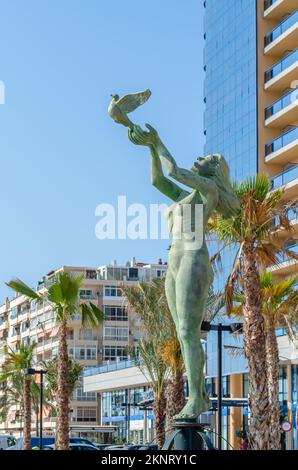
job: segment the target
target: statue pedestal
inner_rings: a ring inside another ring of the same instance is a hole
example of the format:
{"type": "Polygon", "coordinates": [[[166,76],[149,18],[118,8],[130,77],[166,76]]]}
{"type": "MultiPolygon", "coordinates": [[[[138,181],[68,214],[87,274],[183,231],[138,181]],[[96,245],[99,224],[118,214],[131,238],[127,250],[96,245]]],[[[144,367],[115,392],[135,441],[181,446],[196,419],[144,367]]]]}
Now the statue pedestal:
{"type": "Polygon", "coordinates": [[[215,450],[202,425],[196,422],[190,422],[176,421],[173,426],[173,430],[166,439],[162,450],[179,450],[183,451],[198,450],[215,450]]]}

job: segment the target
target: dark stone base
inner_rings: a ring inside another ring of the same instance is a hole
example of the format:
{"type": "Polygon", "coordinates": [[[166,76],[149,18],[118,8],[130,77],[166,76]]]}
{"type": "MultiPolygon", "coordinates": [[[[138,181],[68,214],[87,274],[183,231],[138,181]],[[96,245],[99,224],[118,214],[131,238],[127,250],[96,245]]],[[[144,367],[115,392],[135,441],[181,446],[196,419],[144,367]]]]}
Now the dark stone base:
{"type": "Polygon", "coordinates": [[[173,430],[166,439],[162,450],[179,450],[183,451],[192,450],[215,450],[202,425],[195,421],[175,421],[173,426],[173,430]]]}

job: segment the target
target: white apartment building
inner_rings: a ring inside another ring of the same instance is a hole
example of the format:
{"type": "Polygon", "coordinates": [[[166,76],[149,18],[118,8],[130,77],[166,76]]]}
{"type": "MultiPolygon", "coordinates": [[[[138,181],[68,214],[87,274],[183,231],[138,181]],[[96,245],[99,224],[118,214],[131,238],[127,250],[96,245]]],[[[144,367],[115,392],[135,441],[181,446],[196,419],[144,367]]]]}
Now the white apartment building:
{"type": "MultiPolygon", "coordinates": [[[[160,260],[156,263],[149,264],[137,262],[134,258],[124,266],[118,266],[115,261],[111,264],[98,267],[77,267],[65,266],[50,272],[39,281],[36,289],[41,292],[49,287],[59,272],[66,271],[76,275],[84,275],[84,280],[79,294],[80,302],[91,301],[104,311],[105,317],[104,323],[97,328],[82,328],[80,314],[76,315],[69,323],[68,340],[69,355],[88,368],[96,367],[122,360],[128,359],[128,347],[133,347],[140,337],[140,324],[137,315],[126,308],[125,301],[122,295],[121,286],[125,284],[132,285],[141,280],[148,280],[165,275],[167,265],[160,260]]],[[[8,298],[0,308],[0,367],[5,359],[5,345],[16,351],[19,344],[36,342],[35,359],[37,364],[50,359],[58,354],[58,326],[55,322],[54,312],[49,304],[38,305],[33,301],[29,301],[23,296],[17,296],[10,300],[8,298]]],[[[82,381],[76,388],[70,402],[70,425],[72,430],[96,438],[92,431],[108,432],[112,430],[107,426],[98,426],[101,421],[101,412],[100,395],[95,392],[84,392],[82,381]]],[[[11,408],[6,422],[0,423],[0,431],[12,432],[16,435],[20,435],[22,431],[22,416],[16,406],[11,408]]],[[[46,412],[44,418],[44,433],[49,435],[54,433],[56,417],[46,412]]]]}

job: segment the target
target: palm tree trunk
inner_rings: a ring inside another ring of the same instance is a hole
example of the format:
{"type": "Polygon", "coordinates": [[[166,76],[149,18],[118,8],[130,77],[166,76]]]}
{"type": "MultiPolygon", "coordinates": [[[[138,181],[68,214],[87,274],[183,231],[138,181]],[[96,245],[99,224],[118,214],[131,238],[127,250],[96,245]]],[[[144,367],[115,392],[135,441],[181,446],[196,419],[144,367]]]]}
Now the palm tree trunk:
{"type": "Polygon", "coordinates": [[[270,450],[270,433],[271,413],[269,399],[267,379],[266,356],[265,336],[264,321],[261,302],[262,296],[259,273],[255,258],[254,248],[253,245],[246,245],[243,250],[243,285],[245,301],[244,310],[244,344],[245,354],[248,361],[250,389],[249,394],[250,418],[249,441],[249,445],[252,450],[270,450]]]}
{"type": "Polygon", "coordinates": [[[184,381],[183,370],[173,370],[167,387],[167,398],[166,409],[167,425],[167,429],[171,429],[173,424],[173,417],[181,411],[185,404],[184,381]]]}
{"type": "Polygon", "coordinates": [[[162,391],[159,396],[156,396],[154,400],[153,409],[155,417],[155,428],[156,436],[158,447],[158,449],[161,449],[164,443],[165,439],[165,434],[166,412],[166,399],[164,391],[162,391]]]}
{"type": "Polygon", "coordinates": [[[68,382],[68,362],[67,339],[67,324],[66,320],[63,320],[60,325],[59,334],[60,332],[59,341],[58,372],[58,392],[57,415],[56,441],[57,449],[60,450],[69,450],[69,405],[68,382]]]}
{"type": "Polygon", "coordinates": [[[280,416],[279,391],[279,353],[276,335],[273,315],[270,315],[267,321],[266,348],[266,355],[268,375],[268,380],[269,398],[271,414],[271,429],[270,434],[271,450],[280,450],[281,446],[280,416]]]}
{"type": "Polygon", "coordinates": [[[25,376],[24,379],[23,405],[24,411],[24,417],[23,440],[23,444],[24,450],[30,450],[31,448],[31,380],[30,376],[25,376]]]}

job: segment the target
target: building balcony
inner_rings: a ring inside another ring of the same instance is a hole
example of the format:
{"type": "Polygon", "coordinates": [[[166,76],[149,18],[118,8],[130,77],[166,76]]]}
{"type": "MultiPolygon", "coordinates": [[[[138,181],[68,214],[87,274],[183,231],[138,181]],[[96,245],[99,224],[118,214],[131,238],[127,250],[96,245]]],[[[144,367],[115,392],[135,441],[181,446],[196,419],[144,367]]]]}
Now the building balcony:
{"type": "Polygon", "coordinates": [[[298,73],[298,49],[295,49],[287,55],[281,60],[265,71],[264,79],[265,83],[264,88],[269,91],[282,91],[291,88],[292,84],[297,81],[298,73]]]}
{"type": "MultiPolygon", "coordinates": [[[[280,257],[279,263],[273,266],[270,266],[267,270],[271,272],[277,276],[280,277],[288,276],[296,274],[298,270],[298,261],[291,259],[286,255],[284,255],[280,257]]],[[[298,244],[293,244],[295,245],[288,246],[288,249],[298,254],[298,244]]]]}
{"type": "Polygon", "coordinates": [[[297,197],[298,193],[298,165],[295,165],[282,172],[275,177],[271,179],[272,183],[272,190],[280,189],[284,189],[284,197],[287,201],[297,197]]]}
{"type": "Polygon", "coordinates": [[[293,50],[297,47],[298,41],[298,10],[296,10],[276,27],[271,31],[265,35],[264,44],[264,51],[265,55],[281,56],[286,51],[293,50]]]}
{"type": "Polygon", "coordinates": [[[279,99],[265,109],[265,127],[278,128],[282,129],[290,125],[294,125],[298,120],[298,88],[297,88],[288,92],[279,99]]]}
{"type": "Polygon", "coordinates": [[[290,162],[294,163],[298,161],[298,127],[294,127],[294,128],[287,132],[283,134],[265,146],[265,163],[270,163],[280,165],[284,165],[290,162]]]}
{"type": "Polygon", "coordinates": [[[296,10],[297,8],[297,0],[264,0],[264,18],[267,20],[278,20],[282,19],[285,15],[290,13],[296,10]]]}

